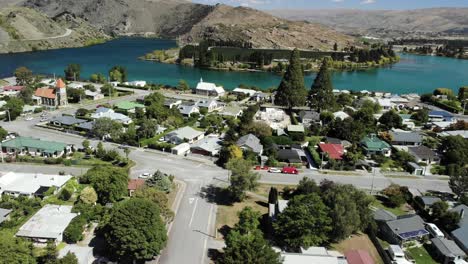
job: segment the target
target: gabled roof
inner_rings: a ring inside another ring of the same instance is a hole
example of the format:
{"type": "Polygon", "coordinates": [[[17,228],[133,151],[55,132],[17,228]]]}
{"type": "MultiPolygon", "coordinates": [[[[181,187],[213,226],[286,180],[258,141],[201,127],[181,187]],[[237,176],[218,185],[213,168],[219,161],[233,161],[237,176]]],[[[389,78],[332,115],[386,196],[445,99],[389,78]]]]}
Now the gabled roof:
{"type": "Polygon", "coordinates": [[[374,261],[367,251],[361,250],[352,250],[345,253],[345,254],[348,264],[374,264],[374,261]]]}
{"type": "Polygon", "coordinates": [[[300,155],[296,149],[281,149],[277,151],[278,160],[281,161],[286,161],[292,163],[301,163],[302,161],[300,155]]]}
{"type": "Polygon", "coordinates": [[[428,233],[425,228],[424,222],[420,216],[416,215],[406,215],[408,216],[403,216],[395,220],[387,221],[386,224],[389,228],[391,230],[402,239],[407,239],[424,235],[427,235],[428,233]]]}
{"type": "Polygon", "coordinates": [[[175,137],[177,137],[183,140],[184,139],[186,139],[191,140],[200,136],[204,134],[204,132],[196,130],[192,128],[187,126],[176,130],[167,134],[166,137],[170,138],[175,137]]]}
{"type": "Polygon", "coordinates": [[[390,131],[389,134],[390,134],[392,138],[392,142],[402,142],[421,143],[422,141],[422,137],[419,133],[415,132],[399,131],[390,131]]]}
{"type": "Polygon", "coordinates": [[[463,247],[468,248],[468,226],[465,225],[465,226],[459,228],[451,232],[452,235],[459,243],[463,245],[463,247]]]}
{"type": "Polygon", "coordinates": [[[446,111],[439,111],[433,110],[435,111],[430,111],[428,115],[431,117],[432,116],[437,116],[448,117],[450,118],[454,116],[450,113],[446,111]]]}
{"type": "Polygon", "coordinates": [[[344,153],[344,149],[342,145],[340,144],[330,144],[320,143],[319,146],[321,152],[326,152],[329,156],[331,158],[337,160],[341,160],[343,157],[344,153]]]}
{"type": "Polygon", "coordinates": [[[144,186],[145,182],[145,180],[143,179],[130,179],[128,183],[128,190],[136,190],[141,187],[144,186]]]}
{"type": "Polygon", "coordinates": [[[438,197],[430,196],[422,196],[420,197],[422,201],[425,206],[430,206],[437,202],[441,201],[442,200],[438,197]]]}
{"type": "Polygon", "coordinates": [[[436,153],[428,147],[421,145],[422,146],[412,147],[408,147],[408,152],[414,156],[418,157],[422,159],[433,159],[439,156],[436,153]]]}
{"type": "Polygon", "coordinates": [[[56,82],[56,88],[65,88],[66,86],[66,85],[63,81],[63,80],[59,78],[56,82]]]}
{"type": "Polygon", "coordinates": [[[305,129],[303,125],[288,125],[287,129],[289,133],[290,132],[303,133],[305,132],[305,129]]]}
{"type": "Polygon", "coordinates": [[[199,108],[195,105],[179,105],[178,108],[180,113],[184,115],[190,115],[190,114],[199,112],[199,108]]]}
{"type": "Polygon", "coordinates": [[[87,121],[83,119],[79,119],[72,116],[65,116],[61,115],[63,116],[56,116],[51,119],[51,122],[56,122],[60,123],[64,125],[69,125],[67,126],[78,124],[87,122],[87,121]]]}
{"type": "Polygon", "coordinates": [[[445,256],[452,257],[456,258],[460,256],[464,258],[465,254],[456,244],[453,240],[449,240],[445,238],[436,237],[436,238],[431,239],[431,241],[436,248],[445,256]]]}
{"type": "Polygon", "coordinates": [[[25,86],[6,86],[2,88],[4,92],[5,91],[21,91],[23,90],[25,86]]]}
{"type": "Polygon", "coordinates": [[[202,78],[199,83],[197,85],[196,89],[199,90],[203,90],[208,91],[215,92],[219,94],[221,94],[225,92],[224,88],[220,86],[217,86],[213,83],[211,83],[203,82],[202,78]]]}
{"type": "Polygon", "coordinates": [[[386,142],[380,139],[375,135],[370,135],[372,136],[365,137],[365,138],[361,140],[361,144],[367,149],[373,151],[378,150],[376,151],[381,151],[385,149],[390,149],[390,145],[386,142]]]}
{"type": "Polygon", "coordinates": [[[54,99],[56,98],[55,89],[47,87],[37,88],[34,95],[38,97],[45,98],[54,99]]]}
{"type": "Polygon", "coordinates": [[[9,209],[0,208],[0,223],[4,222],[8,216],[12,211],[13,210],[9,209]]]}
{"type": "Polygon", "coordinates": [[[374,213],[374,220],[379,221],[387,222],[388,221],[396,220],[397,218],[398,217],[394,214],[386,210],[382,209],[377,209],[374,213]]]}
{"type": "Polygon", "coordinates": [[[206,137],[192,144],[191,148],[206,151],[211,153],[214,155],[218,154],[222,147],[220,139],[216,137],[206,137]]]}
{"type": "Polygon", "coordinates": [[[42,150],[49,153],[60,152],[64,150],[67,146],[67,144],[59,142],[50,141],[46,141],[29,137],[17,137],[15,138],[2,143],[2,147],[6,147],[19,149],[24,148],[34,148],[42,150]]]}
{"type": "Polygon", "coordinates": [[[247,134],[238,139],[237,144],[239,146],[245,146],[251,149],[253,152],[258,153],[262,153],[263,149],[263,145],[260,142],[260,141],[255,135],[251,134],[247,134]]]}
{"type": "Polygon", "coordinates": [[[314,111],[301,111],[300,113],[299,111],[299,116],[302,121],[305,119],[309,119],[315,121],[319,121],[320,119],[320,114],[318,112],[314,111]]]}
{"type": "Polygon", "coordinates": [[[459,205],[454,207],[449,211],[456,212],[462,215],[462,216],[458,224],[458,226],[462,227],[463,226],[467,226],[468,228],[468,206],[464,205],[465,204],[461,204],[459,205]]]}

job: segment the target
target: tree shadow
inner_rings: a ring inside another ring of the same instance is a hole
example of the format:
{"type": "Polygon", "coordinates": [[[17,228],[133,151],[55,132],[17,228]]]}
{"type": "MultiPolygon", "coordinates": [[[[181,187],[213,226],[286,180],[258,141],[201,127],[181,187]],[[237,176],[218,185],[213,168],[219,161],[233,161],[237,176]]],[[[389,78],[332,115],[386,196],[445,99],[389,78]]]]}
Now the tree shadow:
{"type": "Polygon", "coordinates": [[[255,201],[255,203],[263,207],[269,208],[269,204],[267,202],[261,201],[255,201]]]}
{"type": "Polygon", "coordinates": [[[232,205],[233,201],[229,192],[227,188],[223,188],[218,186],[210,185],[202,188],[200,194],[199,192],[200,197],[204,198],[205,199],[210,203],[214,203],[218,205],[232,205]]]}
{"type": "Polygon", "coordinates": [[[208,248],[208,256],[211,261],[212,259],[212,262],[217,263],[217,261],[221,258],[223,254],[220,250],[216,249],[214,249],[210,248],[209,250],[208,248]]]}
{"type": "Polygon", "coordinates": [[[230,232],[233,229],[230,226],[226,225],[225,225],[218,229],[219,233],[222,234],[223,237],[227,237],[227,236],[230,232]]]}

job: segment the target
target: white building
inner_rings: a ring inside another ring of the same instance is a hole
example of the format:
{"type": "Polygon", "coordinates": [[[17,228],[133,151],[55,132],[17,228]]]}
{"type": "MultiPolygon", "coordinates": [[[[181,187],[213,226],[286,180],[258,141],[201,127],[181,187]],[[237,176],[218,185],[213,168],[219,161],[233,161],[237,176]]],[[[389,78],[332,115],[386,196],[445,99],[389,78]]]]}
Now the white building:
{"type": "Polygon", "coordinates": [[[345,113],[347,112],[341,111],[337,111],[339,112],[334,112],[333,115],[335,119],[339,119],[343,120],[351,116],[348,115],[350,114],[345,113]]]}
{"type": "Polygon", "coordinates": [[[187,126],[176,130],[171,132],[166,135],[165,136],[164,140],[173,144],[190,143],[190,144],[203,138],[204,137],[204,133],[203,131],[199,131],[187,126]]]}
{"type": "Polygon", "coordinates": [[[239,94],[243,94],[247,95],[251,97],[255,95],[257,92],[257,91],[250,89],[239,88],[235,88],[232,92],[232,93],[239,94]]]}
{"type": "Polygon", "coordinates": [[[212,99],[208,100],[199,100],[196,104],[197,107],[202,108],[202,107],[207,109],[209,113],[217,110],[221,110],[222,108],[221,104],[219,104],[216,100],[212,99]]]}
{"type": "Polygon", "coordinates": [[[119,122],[123,124],[128,124],[132,123],[132,119],[129,117],[123,114],[117,113],[113,110],[108,108],[102,107],[101,107],[96,110],[96,112],[91,115],[91,118],[95,119],[104,118],[109,118],[112,120],[119,122]]]}
{"type": "Polygon", "coordinates": [[[208,83],[203,81],[203,79],[200,79],[200,81],[197,85],[196,90],[196,94],[200,95],[209,96],[215,96],[213,97],[223,96],[225,93],[225,91],[223,87],[219,86],[217,86],[213,83],[208,83]]]}
{"type": "Polygon", "coordinates": [[[126,85],[138,87],[145,87],[147,83],[146,81],[138,80],[137,81],[125,82],[122,84],[126,85]]]}
{"type": "Polygon", "coordinates": [[[73,206],[47,204],[42,208],[30,219],[22,226],[16,234],[16,236],[30,238],[35,242],[44,243],[51,241],[57,243],[63,241],[63,233],[69,224],[78,214],[74,213],[71,213],[73,206]]]}
{"type": "Polygon", "coordinates": [[[186,143],[182,143],[176,146],[171,149],[171,153],[175,155],[184,155],[190,152],[190,144],[186,143]]]}
{"type": "Polygon", "coordinates": [[[283,110],[274,108],[267,108],[263,111],[260,111],[256,113],[255,117],[257,121],[263,121],[267,123],[271,128],[275,130],[280,129],[285,129],[289,124],[290,126],[291,122],[289,115],[286,114],[283,110]]]}
{"type": "Polygon", "coordinates": [[[20,196],[24,196],[31,197],[35,195],[41,195],[44,190],[52,187],[56,187],[58,191],[66,182],[72,178],[70,175],[49,175],[37,173],[25,173],[7,172],[9,173],[0,174],[0,195],[4,194],[11,195],[16,197],[20,196]]]}

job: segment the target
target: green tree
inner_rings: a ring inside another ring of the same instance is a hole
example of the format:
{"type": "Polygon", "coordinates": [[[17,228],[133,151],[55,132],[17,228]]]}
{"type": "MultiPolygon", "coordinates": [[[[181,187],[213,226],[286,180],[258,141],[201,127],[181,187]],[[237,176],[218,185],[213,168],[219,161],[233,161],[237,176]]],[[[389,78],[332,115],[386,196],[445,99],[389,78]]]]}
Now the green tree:
{"type": "Polygon", "coordinates": [[[83,240],[83,236],[84,228],[86,224],[86,219],[83,215],[79,215],[72,219],[70,223],[64,231],[63,235],[64,239],[67,243],[76,243],[79,241],[83,240]]]}
{"type": "Polygon", "coordinates": [[[405,195],[401,186],[397,184],[392,184],[386,188],[381,192],[388,197],[388,202],[390,206],[395,207],[399,207],[406,202],[405,195]]]}
{"type": "Polygon", "coordinates": [[[87,171],[84,177],[88,179],[90,184],[96,192],[98,197],[98,201],[102,204],[111,203],[115,202],[119,200],[127,194],[128,176],[125,170],[121,168],[110,166],[96,166],[87,171]]]}
{"type": "Polygon", "coordinates": [[[157,170],[152,176],[153,177],[149,178],[146,182],[146,185],[152,187],[156,188],[164,192],[168,193],[171,191],[172,187],[172,181],[170,180],[170,176],[161,172],[162,171],[157,170]]]}
{"type": "Polygon", "coordinates": [[[23,85],[23,86],[31,84],[33,81],[33,76],[32,71],[25,67],[20,67],[15,70],[14,75],[16,77],[16,81],[18,85],[23,85]]]}
{"type": "Polygon", "coordinates": [[[8,132],[2,127],[0,127],[0,141],[4,140],[6,138],[8,134],[8,132]]]}
{"type": "Polygon", "coordinates": [[[100,142],[97,144],[96,155],[97,157],[101,159],[105,157],[107,152],[106,151],[104,147],[102,142],[100,142]]]}
{"type": "Polygon", "coordinates": [[[90,204],[92,205],[96,203],[97,201],[97,194],[95,190],[91,186],[87,186],[81,191],[80,196],[80,201],[86,204],[90,204]]]}
{"type": "Polygon", "coordinates": [[[305,195],[313,193],[319,193],[320,191],[319,187],[313,179],[310,179],[306,177],[303,177],[300,181],[293,194],[296,195],[305,195]]]}
{"type": "Polygon", "coordinates": [[[104,137],[109,135],[113,140],[118,140],[118,139],[122,134],[122,128],[123,128],[122,124],[109,118],[99,118],[95,120],[95,121],[92,128],[92,133],[96,136],[101,139],[105,138],[104,137]]]}
{"type": "Polygon", "coordinates": [[[82,145],[84,149],[88,149],[90,146],[90,141],[86,139],[82,142],[82,145]]]}
{"type": "Polygon", "coordinates": [[[27,85],[23,90],[22,89],[18,95],[18,98],[22,100],[25,104],[33,104],[33,100],[32,97],[34,93],[34,87],[30,85],[27,85]]]}
{"type": "Polygon", "coordinates": [[[273,225],[278,243],[288,249],[296,251],[301,247],[307,248],[313,246],[317,246],[325,243],[328,239],[328,234],[332,229],[332,221],[328,215],[328,209],[321,199],[319,195],[315,193],[310,193],[312,194],[294,196],[289,202],[287,206],[282,213],[278,215],[277,220],[273,224],[273,225]]]}
{"type": "Polygon", "coordinates": [[[252,164],[250,162],[243,159],[232,159],[226,164],[226,168],[231,171],[230,182],[229,190],[234,200],[241,201],[245,198],[247,190],[255,190],[258,184],[259,174],[251,171],[252,164]]]}
{"type": "Polygon", "coordinates": [[[81,67],[81,65],[80,64],[72,63],[67,66],[64,71],[66,80],[75,80],[75,81],[80,79],[81,67]]]}
{"type": "Polygon", "coordinates": [[[411,118],[422,123],[427,123],[429,120],[429,110],[424,108],[417,111],[412,114],[411,118]]]}
{"type": "Polygon", "coordinates": [[[433,219],[440,219],[446,214],[449,207],[449,205],[444,201],[438,201],[434,203],[433,203],[430,208],[431,208],[432,215],[431,215],[433,219]]]}
{"type": "Polygon", "coordinates": [[[302,65],[300,59],[300,54],[299,50],[295,49],[291,54],[289,65],[277,90],[275,98],[275,104],[288,107],[290,109],[297,106],[303,106],[306,101],[307,92],[305,88],[303,72],[302,65]]]}
{"type": "Polygon", "coordinates": [[[226,247],[223,249],[224,253],[215,263],[228,264],[242,264],[247,263],[270,264],[277,264],[282,263],[279,253],[275,252],[264,238],[262,233],[258,228],[261,215],[259,212],[255,211],[250,207],[245,207],[239,214],[239,221],[226,237],[226,247]]]}
{"type": "Polygon", "coordinates": [[[460,87],[458,93],[458,99],[459,101],[463,102],[463,101],[468,99],[468,86],[463,86],[465,87],[460,87]]]}
{"type": "Polygon", "coordinates": [[[166,192],[164,192],[157,188],[146,186],[141,187],[143,188],[139,188],[134,192],[134,197],[139,198],[146,199],[151,201],[156,204],[159,208],[161,213],[161,215],[167,224],[173,220],[174,214],[171,210],[168,205],[168,198],[166,192]]]}
{"type": "Polygon", "coordinates": [[[56,264],[79,264],[78,261],[78,260],[75,254],[71,252],[68,252],[65,256],[57,260],[56,264]]]}
{"type": "Polygon", "coordinates": [[[95,73],[97,74],[92,74],[90,77],[90,81],[94,83],[104,83],[106,82],[106,78],[103,74],[99,73],[95,73]]]}
{"type": "Polygon", "coordinates": [[[144,139],[145,138],[151,138],[155,136],[156,135],[156,131],[158,127],[158,124],[156,120],[154,119],[149,119],[145,117],[141,120],[140,126],[138,132],[139,137],[144,139]]]}
{"type": "Polygon", "coordinates": [[[126,160],[128,161],[129,160],[129,156],[131,152],[131,149],[129,148],[125,148],[124,151],[125,157],[126,155],[126,160]]]}
{"type": "Polygon", "coordinates": [[[112,85],[108,83],[106,83],[101,87],[101,91],[104,96],[116,96],[118,93],[115,87],[112,85]]]}
{"type": "Polygon", "coordinates": [[[111,68],[109,72],[109,76],[111,81],[124,82],[126,82],[128,79],[127,69],[125,67],[121,66],[115,66],[111,68]]]}
{"type": "Polygon", "coordinates": [[[242,149],[235,144],[231,144],[227,146],[225,146],[221,149],[220,154],[219,161],[220,165],[225,165],[231,160],[238,159],[242,159],[243,157],[243,153],[242,149]]]}
{"type": "Polygon", "coordinates": [[[0,233],[0,254],[2,263],[21,264],[35,264],[36,261],[32,254],[32,244],[21,238],[17,238],[10,234],[4,233],[0,233]]]}
{"type": "Polygon", "coordinates": [[[137,198],[132,198],[116,204],[113,209],[108,223],[105,229],[105,236],[106,241],[119,260],[124,262],[128,262],[136,260],[148,260],[159,254],[166,244],[167,238],[165,226],[161,218],[158,206],[152,202],[148,200],[137,198]]]}
{"type": "Polygon", "coordinates": [[[177,87],[178,90],[185,91],[190,90],[190,86],[189,85],[185,80],[180,80],[177,87]]]}
{"type": "Polygon", "coordinates": [[[82,89],[67,88],[67,92],[68,102],[71,103],[77,103],[81,102],[82,99],[85,98],[85,91],[82,89]]]}
{"type": "Polygon", "coordinates": [[[384,130],[389,130],[393,128],[402,128],[403,124],[402,122],[404,121],[402,119],[395,110],[391,110],[386,112],[379,118],[379,122],[384,130]]]}
{"type": "Polygon", "coordinates": [[[454,211],[447,211],[440,219],[439,221],[442,227],[447,231],[452,231],[458,228],[458,225],[461,219],[461,217],[459,213],[454,211]]]}
{"type": "Polygon", "coordinates": [[[273,187],[271,187],[269,192],[268,201],[269,204],[276,204],[278,200],[278,192],[277,188],[273,187]]]}
{"type": "Polygon", "coordinates": [[[19,116],[22,114],[24,104],[22,100],[14,97],[13,97],[9,99],[3,108],[9,112],[5,116],[6,120],[10,121],[9,120],[9,119],[14,120],[19,116]]]}
{"type": "Polygon", "coordinates": [[[330,72],[329,71],[329,58],[324,58],[320,69],[316,77],[309,93],[309,101],[310,107],[319,111],[320,112],[323,110],[333,109],[336,105],[335,98],[333,92],[333,86],[330,72]]]}

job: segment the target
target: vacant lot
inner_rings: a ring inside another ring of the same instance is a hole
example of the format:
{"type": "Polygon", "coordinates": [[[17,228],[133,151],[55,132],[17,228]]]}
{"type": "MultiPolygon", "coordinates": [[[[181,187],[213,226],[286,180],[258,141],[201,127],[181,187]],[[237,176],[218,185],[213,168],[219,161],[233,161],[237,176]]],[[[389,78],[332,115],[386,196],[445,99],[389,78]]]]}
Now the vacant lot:
{"type": "Polygon", "coordinates": [[[339,243],[331,245],[331,248],[338,251],[343,254],[351,250],[362,250],[367,251],[374,260],[376,264],[382,264],[383,262],[372,242],[366,234],[357,234],[352,236],[349,238],[344,240],[339,243]]]}

